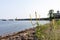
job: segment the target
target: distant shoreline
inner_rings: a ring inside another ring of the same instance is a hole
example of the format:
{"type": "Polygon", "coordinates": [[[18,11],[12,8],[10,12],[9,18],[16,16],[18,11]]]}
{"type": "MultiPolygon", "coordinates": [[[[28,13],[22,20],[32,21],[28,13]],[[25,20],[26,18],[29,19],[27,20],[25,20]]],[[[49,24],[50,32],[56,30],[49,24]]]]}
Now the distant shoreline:
{"type": "Polygon", "coordinates": [[[28,21],[33,20],[31,21],[42,20],[49,20],[49,18],[39,18],[35,19],[37,18],[34,18],[30,19],[0,19],[2,21],[28,21]]]}

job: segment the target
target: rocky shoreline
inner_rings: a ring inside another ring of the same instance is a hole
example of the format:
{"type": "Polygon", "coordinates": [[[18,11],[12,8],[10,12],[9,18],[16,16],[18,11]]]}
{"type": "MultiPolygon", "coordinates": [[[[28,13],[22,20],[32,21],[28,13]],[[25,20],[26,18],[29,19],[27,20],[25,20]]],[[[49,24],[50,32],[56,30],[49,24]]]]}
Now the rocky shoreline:
{"type": "Polygon", "coordinates": [[[2,37],[3,36],[0,36],[0,40],[36,40],[35,32],[35,28],[29,28],[31,29],[27,29],[16,33],[10,34],[7,35],[2,37]]]}

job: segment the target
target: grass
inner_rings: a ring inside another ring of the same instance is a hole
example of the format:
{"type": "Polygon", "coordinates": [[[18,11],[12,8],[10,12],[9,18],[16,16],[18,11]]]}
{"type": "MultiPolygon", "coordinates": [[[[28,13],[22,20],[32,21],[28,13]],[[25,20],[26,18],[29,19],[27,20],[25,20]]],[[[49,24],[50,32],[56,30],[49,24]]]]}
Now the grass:
{"type": "MultiPolygon", "coordinates": [[[[60,20],[56,21],[54,18],[52,21],[51,20],[49,24],[41,25],[38,23],[37,18],[37,13],[35,11],[36,20],[36,24],[37,24],[36,28],[35,32],[36,30],[36,35],[38,40],[60,40],[60,20]]],[[[32,26],[34,26],[32,22],[32,20],[31,20],[32,26]]],[[[31,16],[29,17],[31,18],[31,16]]]]}
{"type": "Polygon", "coordinates": [[[60,20],[57,21],[53,20],[48,24],[42,25],[38,25],[37,23],[36,30],[36,35],[38,39],[39,40],[60,40],[60,20]]]}

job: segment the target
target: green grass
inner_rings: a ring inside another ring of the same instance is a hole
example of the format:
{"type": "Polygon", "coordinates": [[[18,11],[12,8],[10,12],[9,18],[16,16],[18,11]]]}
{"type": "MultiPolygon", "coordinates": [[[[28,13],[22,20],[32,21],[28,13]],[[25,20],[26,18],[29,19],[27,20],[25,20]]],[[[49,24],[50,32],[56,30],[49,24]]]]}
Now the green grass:
{"type": "Polygon", "coordinates": [[[39,23],[37,24],[36,29],[36,35],[38,39],[39,40],[60,40],[60,20],[56,21],[54,21],[54,24],[52,23],[53,21],[48,24],[43,25],[39,25],[39,23]]]}

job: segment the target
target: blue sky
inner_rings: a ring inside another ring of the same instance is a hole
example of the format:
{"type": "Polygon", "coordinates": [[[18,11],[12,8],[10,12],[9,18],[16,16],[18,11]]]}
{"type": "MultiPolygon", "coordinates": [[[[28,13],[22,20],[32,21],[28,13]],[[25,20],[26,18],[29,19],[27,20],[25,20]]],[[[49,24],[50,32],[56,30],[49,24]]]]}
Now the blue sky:
{"type": "Polygon", "coordinates": [[[35,17],[34,13],[35,15],[35,10],[39,16],[40,14],[41,19],[43,17],[47,17],[48,16],[48,12],[50,9],[54,9],[56,13],[57,10],[60,10],[60,0],[0,0],[0,19],[8,19],[13,18],[13,19],[17,17],[18,18],[30,18],[29,15],[30,13],[32,16],[32,18],[36,18],[35,17]]]}

